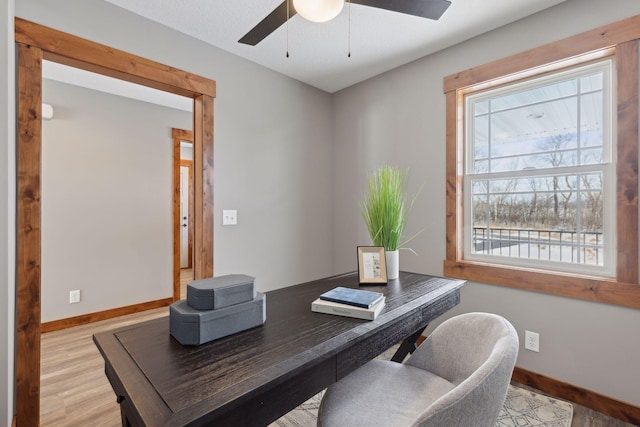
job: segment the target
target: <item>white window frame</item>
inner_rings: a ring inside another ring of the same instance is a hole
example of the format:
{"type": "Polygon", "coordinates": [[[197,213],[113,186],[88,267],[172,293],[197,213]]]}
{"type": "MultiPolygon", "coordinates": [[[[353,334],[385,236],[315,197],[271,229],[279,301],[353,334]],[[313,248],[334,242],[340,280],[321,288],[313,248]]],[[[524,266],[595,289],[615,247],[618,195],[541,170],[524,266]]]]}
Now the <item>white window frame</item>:
{"type": "Polygon", "coordinates": [[[615,146],[615,120],[611,120],[615,112],[614,90],[615,84],[612,58],[597,61],[558,71],[523,81],[514,82],[488,90],[468,93],[464,95],[465,169],[463,182],[464,192],[463,259],[473,261],[551,271],[593,275],[609,278],[615,277],[616,269],[616,208],[615,146]],[[583,174],[591,172],[603,174],[603,265],[584,264],[491,254],[473,253],[472,248],[473,243],[472,228],[472,197],[471,184],[474,180],[539,176],[549,176],[550,169],[539,169],[535,170],[481,173],[474,173],[474,158],[473,139],[474,131],[473,108],[474,104],[508,94],[518,92],[593,73],[595,71],[603,73],[603,163],[596,165],[585,165],[565,167],[556,170],[563,175],[583,174]]]}

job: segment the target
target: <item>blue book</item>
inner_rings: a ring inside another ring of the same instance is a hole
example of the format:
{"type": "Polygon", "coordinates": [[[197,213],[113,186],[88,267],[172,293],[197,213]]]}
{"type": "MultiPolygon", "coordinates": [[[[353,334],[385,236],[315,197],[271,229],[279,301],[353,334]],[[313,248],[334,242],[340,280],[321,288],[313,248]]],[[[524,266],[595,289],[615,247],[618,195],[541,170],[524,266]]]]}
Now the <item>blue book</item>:
{"type": "Polygon", "coordinates": [[[368,309],[375,305],[383,299],[383,294],[379,292],[367,291],[359,289],[341,287],[337,287],[320,295],[320,299],[364,308],[368,309]]]}

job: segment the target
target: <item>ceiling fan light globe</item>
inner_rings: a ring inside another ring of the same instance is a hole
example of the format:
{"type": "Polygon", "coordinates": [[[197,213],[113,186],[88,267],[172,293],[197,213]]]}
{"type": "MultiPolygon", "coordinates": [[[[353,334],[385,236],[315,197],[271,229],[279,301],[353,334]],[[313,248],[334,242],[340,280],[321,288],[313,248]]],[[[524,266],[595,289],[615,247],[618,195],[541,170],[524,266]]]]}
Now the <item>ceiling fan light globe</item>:
{"type": "Polygon", "coordinates": [[[313,22],[326,22],[334,18],[342,11],[344,4],[344,0],[293,0],[293,4],[296,11],[304,18],[313,22]]]}

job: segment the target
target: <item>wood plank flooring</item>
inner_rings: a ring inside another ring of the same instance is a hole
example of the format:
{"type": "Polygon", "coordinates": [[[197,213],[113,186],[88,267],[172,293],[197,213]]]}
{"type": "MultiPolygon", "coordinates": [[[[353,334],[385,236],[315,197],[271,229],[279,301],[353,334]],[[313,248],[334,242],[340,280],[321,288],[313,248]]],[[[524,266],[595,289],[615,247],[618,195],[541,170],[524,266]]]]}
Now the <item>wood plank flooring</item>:
{"type": "Polygon", "coordinates": [[[191,268],[187,269],[181,269],[180,276],[180,287],[181,285],[180,299],[186,299],[186,295],[187,285],[189,283],[193,280],[193,270],[194,269],[191,268]]]}
{"type": "Polygon", "coordinates": [[[104,373],[104,362],[92,340],[92,335],[99,332],[168,315],[167,307],[144,312],[48,333],[42,335],[41,378],[41,426],[118,426],[120,422],[120,415],[116,397],[104,373]]]}
{"type": "MultiPolygon", "coordinates": [[[[120,425],[120,414],[115,395],[104,373],[104,362],[92,340],[92,334],[168,315],[168,306],[144,312],[43,334],[41,341],[41,403],[40,416],[41,426],[92,426],[107,427],[120,425]]],[[[193,269],[183,269],[181,273],[181,297],[186,299],[186,286],[193,278],[193,269]]]]}
{"type": "MultiPolygon", "coordinates": [[[[116,397],[104,373],[104,362],[92,340],[92,334],[168,315],[168,307],[122,317],[44,334],[42,336],[41,381],[41,426],[46,427],[71,427],[82,426],[115,427],[120,425],[120,415],[116,397]]],[[[634,427],[632,425],[574,404],[573,427],[634,427]]],[[[186,293],[186,284],[191,280],[188,275],[190,271],[185,271],[183,289],[186,293]]]]}

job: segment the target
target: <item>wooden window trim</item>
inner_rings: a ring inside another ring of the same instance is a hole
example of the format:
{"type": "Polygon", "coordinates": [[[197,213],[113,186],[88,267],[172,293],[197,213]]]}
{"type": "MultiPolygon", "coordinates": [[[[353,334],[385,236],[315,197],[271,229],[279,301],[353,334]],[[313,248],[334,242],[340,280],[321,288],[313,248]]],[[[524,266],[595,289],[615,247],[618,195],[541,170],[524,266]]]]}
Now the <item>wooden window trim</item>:
{"type": "Polygon", "coordinates": [[[17,45],[17,148],[16,283],[16,364],[15,369],[16,421],[19,426],[39,426],[40,403],[41,265],[41,197],[41,102],[42,60],[45,59],[191,98],[194,102],[193,116],[194,166],[194,279],[213,277],[213,101],[216,94],[216,81],[205,78],[103,45],[15,17],[15,41],[17,45]]]}
{"type": "Polygon", "coordinates": [[[638,71],[640,28],[640,14],[627,19],[449,76],[444,79],[444,91],[446,98],[446,258],[444,262],[444,274],[451,277],[557,295],[636,308],[640,308],[640,288],[638,281],[638,71]],[[610,55],[614,55],[617,111],[616,122],[616,228],[617,254],[615,279],[514,267],[463,260],[463,225],[464,123],[463,97],[472,88],[487,88],[566,67],[571,62],[577,64],[610,55]]]}

